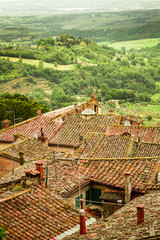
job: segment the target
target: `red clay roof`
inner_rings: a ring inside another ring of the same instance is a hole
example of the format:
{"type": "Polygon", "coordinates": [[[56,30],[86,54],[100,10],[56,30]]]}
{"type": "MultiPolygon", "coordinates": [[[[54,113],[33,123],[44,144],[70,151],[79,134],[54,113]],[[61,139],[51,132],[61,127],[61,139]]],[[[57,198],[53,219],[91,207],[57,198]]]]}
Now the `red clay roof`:
{"type": "Polygon", "coordinates": [[[64,196],[68,196],[79,189],[79,187],[81,188],[86,185],[87,185],[92,181],[87,176],[81,173],[80,175],[79,171],[70,165],[62,162],[56,162],[49,166],[49,188],[64,197],[64,196]]]}
{"type": "Polygon", "coordinates": [[[111,158],[140,157],[149,157],[160,156],[160,144],[147,143],[141,142],[135,142],[133,136],[129,134],[113,135],[107,135],[104,133],[88,133],[85,140],[80,146],[78,150],[76,152],[76,157],[85,158],[111,158]]]}
{"type": "Polygon", "coordinates": [[[58,129],[59,126],[54,122],[53,117],[47,116],[41,116],[39,117],[33,118],[25,121],[21,123],[15,125],[15,127],[13,126],[6,129],[1,130],[0,133],[0,141],[3,142],[13,142],[14,140],[14,133],[19,133],[25,135],[25,136],[33,139],[35,132],[39,137],[41,134],[41,128],[43,128],[43,131],[46,138],[47,136],[49,143],[50,141],[56,133],[58,129]]]}
{"type": "Polygon", "coordinates": [[[160,144],[147,143],[141,142],[138,146],[138,147],[134,155],[134,157],[147,157],[160,156],[160,144]]]}
{"type": "Polygon", "coordinates": [[[78,232],[71,236],[64,238],[64,240],[91,240],[89,239],[96,240],[114,240],[112,239],[119,240],[131,240],[154,239],[160,239],[160,192],[153,193],[147,194],[141,197],[136,198],[117,211],[107,219],[97,221],[95,224],[90,225],[87,229],[86,235],[82,235],[80,236],[78,232]],[[144,222],[137,226],[137,205],[144,204],[144,222]]]}
{"type": "Polygon", "coordinates": [[[9,240],[18,239],[31,240],[35,239],[39,240],[50,239],[55,237],[61,233],[73,227],[79,223],[79,215],[77,210],[68,205],[66,201],[61,199],[58,197],[49,194],[46,190],[41,188],[37,188],[36,190],[26,191],[22,194],[17,195],[19,196],[9,198],[4,200],[0,200],[0,226],[6,230],[7,239],[9,240]]]}
{"type": "Polygon", "coordinates": [[[126,172],[130,172],[131,174],[131,180],[132,190],[135,191],[145,192],[148,189],[160,189],[160,185],[156,184],[155,185],[155,180],[156,174],[158,171],[158,166],[160,166],[160,158],[138,158],[124,159],[118,158],[120,159],[114,159],[92,160],[80,160],[82,161],[81,165],[81,169],[80,169],[82,173],[90,177],[93,181],[104,184],[110,186],[124,189],[125,173],[126,172]]]}
{"type": "Polygon", "coordinates": [[[77,157],[86,158],[114,158],[119,157],[119,158],[123,157],[127,157],[129,152],[128,151],[130,147],[130,141],[131,143],[130,135],[126,136],[119,135],[119,136],[114,135],[110,136],[106,136],[106,134],[104,133],[88,133],[86,137],[86,141],[84,142],[83,143],[77,151],[76,154],[77,157]]]}
{"type": "Polygon", "coordinates": [[[112,115],[95,115],[91,117],[88,118],[84,116],[82,116],[78,114],[71,114],[66,118],[65,122],[61,128],[58,133],[50,142],[50,143],[55,144],[59,144],[72,146],[75,145],[75,146],[79,145],[79,136],[82,135],[85,139],[87,132],[97,132],[102,133],[106,131],[108,124],[119,124],[120,122],[121,117],[120,116],[112,115]]]}
{"type": "Polygon", "coordinates": [[[137,126],[122,126],[115,125],[117,126],[110,125],[112,126],[108,126],[106,132],[107,135],[119,135],[124,133],[128,133],[134,136],[134,141],[138,141],[138,136],[140,139],[140,141],[148,142],[149,143],[159,143],[160,145],[160,127],[155,127],[137,126]]]}
{"type": "Polygon", "coordinates": [[[51,159],[53,156],[53,150],[49,147],[48,146],[43,144],[39,141],[32,139],[24,138],[24,139],[19,142],[19,141],[7,147],[0,150],[0,156],[3,156],[11,159],[13,156],[13,159],[19,160],[19,152],[23,152],[24,156],[24,160],[25,164],[27,162],[34,161],[40,159],[51,159]]]}

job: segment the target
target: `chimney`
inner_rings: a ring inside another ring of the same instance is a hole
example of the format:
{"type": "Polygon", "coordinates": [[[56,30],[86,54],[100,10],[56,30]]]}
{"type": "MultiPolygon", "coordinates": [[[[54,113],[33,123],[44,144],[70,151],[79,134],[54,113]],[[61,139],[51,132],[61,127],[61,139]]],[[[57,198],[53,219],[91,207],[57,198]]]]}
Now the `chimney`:
{"type": "Polygon", "coordinates": [[[131,173],[127,172],[125,174],[125,203],[128,203],[131,199],[131,193],[132,189],[130,179],[130,174],[131,173]]]}
{"type": "Polygon", "coordinates": [[[20,164],[20,165],[24,165],[24,153],[23,152],[19,152],[20,164]]]}
{"type": "Polygon", "coordinates": [[[156,178],[156,184],[160,184],[160,172],[158,172],[156,178]]]}
{"type": "Polygon", "coordinates": [[[42,110],[38,109],[37,112],[37,116],[42,116],[42,110]]]}
{"type": "Polygon", "coordinates": [[[16,142],[18,138],[18,135],[16,134],[14,134],[14,142],[16,142]]]}
{"type": "Polygon", "coordinates": [[[85,235],[86,234],[86,230],[85,217],[85,212],[83,208],[83,199],[80,200],[81,206],[81,208],[79,214],[80,212],[80,235],[85,235]]]}
{"type": "Polygon", "coordinates": [[[43,162],[38,162],[34,163],[36,164],[36,170],[40,172],[40,177],[42,181],[43,179],[43,162]]]}
{"type": "Polygon", "coordinates": [[[48,146],[48,138],[43,136],[39,136],[38,139],[40,141],[44,144],[48,146]]]}
{"type": "Polygon", "coordinates": [[[7,119],[3,121],[2,122],[2,129],[5,129],[9,127],[9,120],[7,119]]]}
{"type": "Polygon", "coordinates": [[[83,135],[80,135],[79,138],[79,144],[81,145],[83,142],[83,135]]]}
{"type": "Polygon", "coordinates": [[[137,205],[137,226],[143,222],[144,222],[144,204],[141,204],[137,205]]]}
{"type": "Polygon", "coordinates": [[[74,105],[75,113],[78,113],[78,104],[76,102],[74,105]]]}

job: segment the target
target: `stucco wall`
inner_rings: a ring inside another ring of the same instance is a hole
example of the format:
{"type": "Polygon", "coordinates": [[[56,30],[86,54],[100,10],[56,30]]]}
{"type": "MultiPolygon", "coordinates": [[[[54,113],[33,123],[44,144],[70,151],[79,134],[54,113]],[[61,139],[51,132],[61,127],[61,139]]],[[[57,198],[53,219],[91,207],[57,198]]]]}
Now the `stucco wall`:
{"type": "Polygon", "coordinates": [[[90,189],[90,184],[87,185],[81,189],[80,188],[80,193],[79,190],[72,194],[68,197],[67,198],[66,200],[70,203],[74,205],[75,207],[75,198],[82,194],[82,197],[84,201],[84,209],[86,206],[85,202],[86,198],[86,194],[85,194],[88,189],[90,189]]]}
{"type": "Polygon", "coordinates": [[[7,146],[12,145],[10,143],[6,143],[0,142],[0,150],[7,147],[7,146]]]}
{"type": "MultiPolygon", "coordinates": [[[[4,157],[0,156],[0,178],[1,178],[8,175],[8,172],[9,174],[12,170],[12,160],[10,159],[8,159],[4,157]]],[[[13,161],[13,168],[16,168],[20,166],[20,163],[15,161],[13,161]]]]}

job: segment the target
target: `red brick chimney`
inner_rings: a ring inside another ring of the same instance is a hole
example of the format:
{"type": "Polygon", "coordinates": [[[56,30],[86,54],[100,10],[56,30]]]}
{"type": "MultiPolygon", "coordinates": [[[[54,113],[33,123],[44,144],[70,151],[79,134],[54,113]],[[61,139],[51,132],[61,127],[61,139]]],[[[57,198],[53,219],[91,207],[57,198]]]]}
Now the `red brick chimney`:
{"type": "Polygon", "coordinates": [[[43,181],[43,162],[38,162],[34,163],[36,164],[36,171],[37,169],[40,173],[40,177],[43,181]]]}
{"type": "Polygon", "coordinates": [[[81,205],[80,214],[80,235],[85,235],[86,234],[86,230],[85,217],[85,212],[83,208],[83,199],[80,200],[81,205]]]}
{"type": "Polygon", "coordinates": [[[2,129],[8,128],[9,126],[9,120],[7,119],[3,121],[2,122],[2,129]]]}
{"type": "Polygon", "coordinates": [[[125,203],[128,203],[131,199],[131,193],[132,189],[130,179],[130,172],[125,172],[125,203]]]}
{"type": "Polygon", "coordinates": [[[42,110],[38,109],[37,112],[37,116],[42,116],[42,110]]]}
{"type": "Polygon", "coordinates": [[[137,205],[137,226],[143,222],[144,222],[144,204],[141,204],[137,205]]]}

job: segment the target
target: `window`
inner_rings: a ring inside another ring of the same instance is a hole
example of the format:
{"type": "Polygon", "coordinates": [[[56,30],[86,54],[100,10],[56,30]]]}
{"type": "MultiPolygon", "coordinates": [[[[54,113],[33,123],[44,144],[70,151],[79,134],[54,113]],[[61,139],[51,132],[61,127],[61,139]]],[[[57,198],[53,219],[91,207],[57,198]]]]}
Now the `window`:
{"type": "Polygon", "coordinates": [[[88,189],[86,192],[86,204],[87,206],[90,202],[91,198],[91,189],[88,189]]]}
{"type": "Polygon", "coordinates": [[[95,188],[91,188],[91,195],[93,203],[94,204],[101,205],[100,201],[101,202],[102,201],[98,198],[101,196],[101,189],[95,188]]]}
{"type": "Polygon", "coordinates": [[[92,189],[88,189],[86,192],[86,205],[88,205],[90,203],[98,205],[102,205],[101,204],[100,202],[102,201],[98,198],[101,196],[101,189],[95,188],[90,188],[92,189]]]}
{"type": "Polygon", "coordinates": [[[80,195],[79,196],[75,198],[75,204],[77,208],[80,208],[80,199],[83,199],[83,195],[82,194],[80,195]]]}

